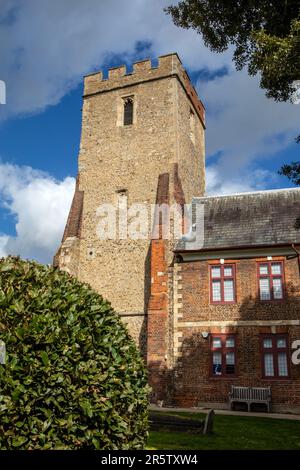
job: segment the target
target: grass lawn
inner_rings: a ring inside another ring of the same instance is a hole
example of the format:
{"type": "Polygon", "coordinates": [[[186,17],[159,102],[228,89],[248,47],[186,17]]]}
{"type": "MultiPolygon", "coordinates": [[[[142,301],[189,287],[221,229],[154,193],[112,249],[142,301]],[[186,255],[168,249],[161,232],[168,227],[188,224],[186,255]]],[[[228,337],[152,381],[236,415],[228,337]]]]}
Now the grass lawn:
{"type": "MultiPolygon", "coordinates": [[[[296,449],[300,450],[300,421],[274,419],[270,418],[235,416],[216,415],[214,419],[214,431],[212,435],[202,436],[204,435],[185,432],[173,432],[165,430],[155,431],[151,431],[148,442],[147,449],[164,450],[232,450],[245,449],[260,450],[287,450],[296,449]]],[[[206,416],[199,413],[177,412],[164,413],[164,415],[188,416],[191,419],[202,419],[206,416]]]]}

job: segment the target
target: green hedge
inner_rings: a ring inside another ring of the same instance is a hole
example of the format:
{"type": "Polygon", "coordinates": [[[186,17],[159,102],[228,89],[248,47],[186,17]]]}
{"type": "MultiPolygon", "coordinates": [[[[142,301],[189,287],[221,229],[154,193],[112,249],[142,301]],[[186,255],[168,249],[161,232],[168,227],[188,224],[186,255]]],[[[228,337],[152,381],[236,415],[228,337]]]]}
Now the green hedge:
{"type": "Polygon", "coordinates": [[[0,260],[0,339],[6,344],[6,364],[0,364],[0,449],[142,449],[147,437],[147,398],[148,392],[147,379],[142,360],[133,341],[121,321],[108,302],[86,285],[57,269],[18,259],[11,257],[0,260]]]}

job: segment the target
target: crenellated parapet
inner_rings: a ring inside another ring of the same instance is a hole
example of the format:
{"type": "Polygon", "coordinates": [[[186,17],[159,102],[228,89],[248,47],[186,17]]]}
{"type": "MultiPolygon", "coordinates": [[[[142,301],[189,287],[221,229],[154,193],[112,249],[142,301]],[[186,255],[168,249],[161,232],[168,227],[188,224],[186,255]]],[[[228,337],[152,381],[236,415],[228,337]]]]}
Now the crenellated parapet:
{"type": "Polygon", "coordinates": [[[103,78],[102,70],[85,76],[84,83],[84,98],[100,93],[102,93],[122,88],[122,89],[146,82],[172,77],[176,77],[179,81],[187,94],[204,127],[205,127],[205,109],[203,104],[199,98],[196,91],[191,82],[189,77],[180,60],[177,54],[175,53],[158,57],[158,66],[153,65],[150,59],[137,62],[133,64],[132,72],[127,71],[126,65],[115,67],[108,70],[108,78],[103,78]]]}

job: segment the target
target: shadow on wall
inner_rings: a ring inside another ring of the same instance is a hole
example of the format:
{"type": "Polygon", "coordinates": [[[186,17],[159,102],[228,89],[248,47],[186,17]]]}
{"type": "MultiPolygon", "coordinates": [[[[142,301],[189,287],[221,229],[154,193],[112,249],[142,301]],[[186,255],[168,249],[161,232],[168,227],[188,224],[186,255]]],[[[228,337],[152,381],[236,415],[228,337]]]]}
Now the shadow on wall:
{"type": "MultiPolygon", "coordinates": [[[[290,362],[291,378],[283,382],[279,380],[275,381],[262,379],[261,345],[261,334],[270,334],[274,333],[270,326],[232,326],[225,327],[222,333],[231,334],[236,334],[236,374],[229,379],[213,377],[210,347],[210,335],[206,340],[202,336],[203,327],[194,328],[190,335],[183,338],[178,351],[181,355],[172,369],[167,369],[164,365],[156,363],[148,363],[152,390],[151,402],[156,403],[163,402],[164,405],[191,407],[198,406],[202,403],[222,403],[226,406],[231,385],[271,387],[275,402],[300,406],[300,366],[294,365],[290,362]],[[290,390],[286,387],[291,384],[290,390]]],[[[231,320],[291,320],[300,319],[300,297],[298,291],[291,285],[287,285],[284,301],[273,301],[267,304],[256,297],[248,296],[239,307],[238,314],[231,320]]],[[[291,343],[295,340],[300,338],[300,326],[294,326],[278,325],[275,333],[289,334],[289,348],[291,354],[291,343]]],[[[221,333],[220,329],[216,328],[209,333],[221,333]]],[[[227,306],[219,305],[216,309],[221,310],[227,306]]]]}

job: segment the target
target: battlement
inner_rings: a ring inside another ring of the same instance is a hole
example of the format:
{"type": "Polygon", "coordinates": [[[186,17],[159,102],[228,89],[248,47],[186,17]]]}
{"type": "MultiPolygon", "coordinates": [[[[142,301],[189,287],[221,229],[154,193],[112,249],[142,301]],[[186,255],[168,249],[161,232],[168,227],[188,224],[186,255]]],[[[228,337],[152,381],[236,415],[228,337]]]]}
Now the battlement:
{"type": "Polygon", "coordinates": [[[186,71],[183,66],[177,53],[173,53],[158,57],[158,66],[153,66],[152,61],[148,59],[134,63],[132,68],[132,72],[127,71],[126,65],[115,67],[108,70],[108,78],[104,79],[102,71],[89,74],[84,77],[84,97],[88,97],[95,94],[111,91],[115,89],[124,88],[139,84],[144,82],[173,77],[177,77],[186,92],[203,124],[205,127],[205,109],[194,88],[186,71]]]}

